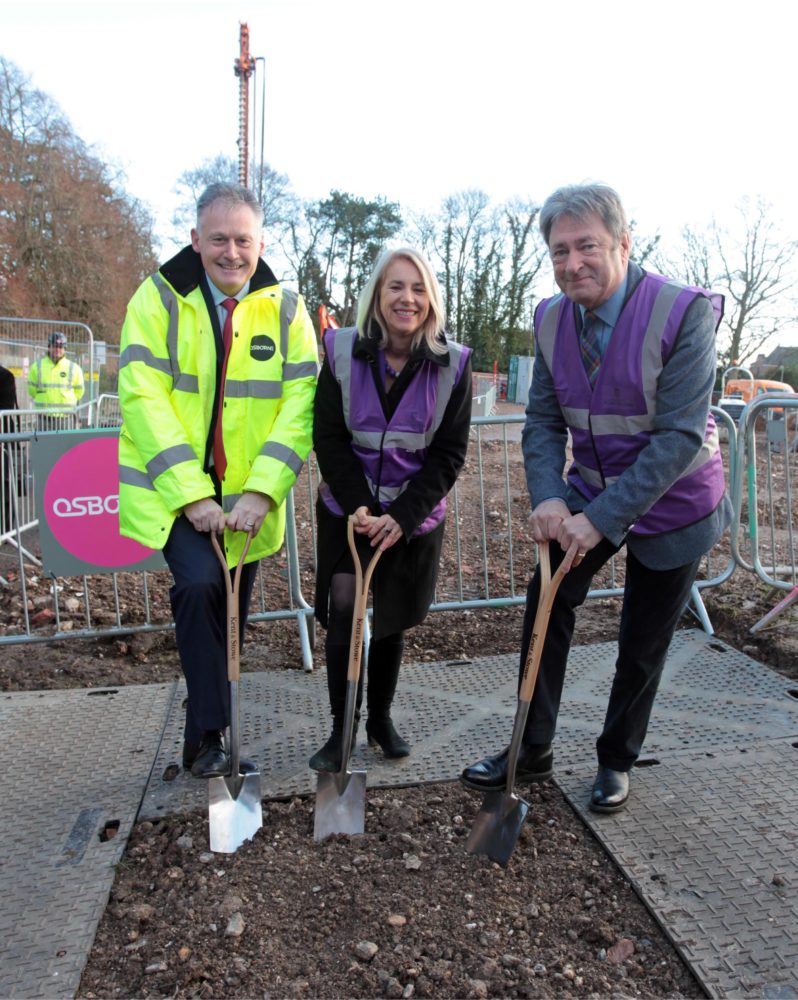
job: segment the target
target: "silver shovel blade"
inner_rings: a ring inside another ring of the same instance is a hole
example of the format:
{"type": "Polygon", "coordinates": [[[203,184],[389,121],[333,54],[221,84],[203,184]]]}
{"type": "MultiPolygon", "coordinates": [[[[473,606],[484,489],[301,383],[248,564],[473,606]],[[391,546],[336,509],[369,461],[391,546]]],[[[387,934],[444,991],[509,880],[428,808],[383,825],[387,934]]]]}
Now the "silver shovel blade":
{"type": "Polygon", "coordinates": [[[263,825],[261,799],[260,773],[257,771],[235,777],[216,777],[209,779],[209,837],[211,852],[232,854],[247,840],[252,838],[263,825]]]}
{"type": "Polygon", "coordinates": [[[486,793],[482,807],[475,820],[466,844],[466,850],[473,854],[485,854],[500,865],[506,865],[512,854],[529,808],[528,802],[503,790],[486,793]]]}
{"type": "Polygon", "coordinates": [[[342,781],[339,772],[319,772],[315,804],[314,829],[314,841],[319,842],[334,834],[344,834],[355,835],[364,833],[366,778],[366,770],[353,770],[344,774],[342,781]]]}

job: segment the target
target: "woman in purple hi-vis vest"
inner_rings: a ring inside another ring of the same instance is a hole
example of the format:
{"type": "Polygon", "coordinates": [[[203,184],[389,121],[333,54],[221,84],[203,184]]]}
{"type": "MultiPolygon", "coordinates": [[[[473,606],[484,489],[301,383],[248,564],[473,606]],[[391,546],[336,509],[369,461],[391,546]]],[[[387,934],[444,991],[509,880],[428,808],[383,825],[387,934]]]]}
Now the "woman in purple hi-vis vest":
{"type": "MultiPolygon", "coordinates": [[[[407,757],[411,748],[393,727],[391,708],[398,679],[405,631],[424,620],[434,596],[445,522],[446,498],[465,460],[470,426],[471,400],[470,350],[445,338],[442,293],[429,263],[415,250],[404,248],[384,252],[359,298],[356,328],[325,331],[325,357],[318,384],[314,415],[314,447],[321,474],[318,503],[316,617],[327,630],[325,643],[328,689],[333,723],[331,737],[310,759],[311,769],[337,771],[342,761],[342,734],[351,627],[355,595],[355,576],[346,536],[347,517],[354,514],[357,543],[364,564],[377,546],[384,550],[372,579],[374,619],[367,666],[367,738],[390,758],[407,757]]],[[[362,674],[356,718],[362,699],[362,674]]]]}

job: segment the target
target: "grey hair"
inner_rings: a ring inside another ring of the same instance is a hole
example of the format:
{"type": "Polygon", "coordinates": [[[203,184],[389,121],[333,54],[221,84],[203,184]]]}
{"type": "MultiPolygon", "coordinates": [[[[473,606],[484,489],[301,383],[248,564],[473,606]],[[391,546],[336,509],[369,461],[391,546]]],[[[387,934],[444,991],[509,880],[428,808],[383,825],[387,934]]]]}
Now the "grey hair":
{"type": "Polygon", "coordinates": [[[539,214],[539,227],[547,246],[550,245],[551,230],[555,222],[562,216],[567,216],[583,223],[591,215],[597,214],[612,237],[615,244],[619,243],[624,234],[628,232],[628,225],[625,212],[619,196],[616,191],[607,185],[594,183],[563,186],[551,194],[544,203],[539,214]]]}
{"type": "Polygon", "coordinates": [[[379,306],[380,294],[386,270],[397,258],[403,258],[415,265],[419,271],[429,300],[429,313],[413,340],[411,349],[415,349],[423,339],[432,353],[443,354],[448,350],[441,338],[445,328],[445,308],[439,283],[430,263],[420,252],[408,247],[384,250],[378,259],[373,272],[359,296],[357,314],[357,329],[361,337],[367,337],[372,318],[382,331],[378,347],[385,349],[389,342],[386,323],[379,306]]]}
{"type": "Polygon", "coordinates": [[[242,185],[219,182],[215,182],[206,187],[197,201],[197,220],[198,224],[202,214],[209,206],[218,201],[223,201],[229,205],[245,205],[251,209],[261,225],[263,218],[263,209],[260,203],[252,191],[242,185]]]}

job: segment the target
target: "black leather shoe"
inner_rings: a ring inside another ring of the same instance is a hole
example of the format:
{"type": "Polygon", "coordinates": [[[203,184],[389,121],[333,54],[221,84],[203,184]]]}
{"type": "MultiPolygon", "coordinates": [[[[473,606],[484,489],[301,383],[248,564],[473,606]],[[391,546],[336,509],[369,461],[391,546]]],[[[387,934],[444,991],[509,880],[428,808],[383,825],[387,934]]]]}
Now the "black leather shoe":
{"type": "Polygon", "coordinates": [[[369,746],[380,746],[386,758],[400,758],[407,757],[410,753],[410,746],[397,732],[390,718],[369,718],[366,723],[366,730],[369,746]]]}
{"type": "MultiPolygon", "coordinates": [[[[459,779],[468,788],[480,791],[499,790],[506,787],[509,746],[493,757],[488,757],[464,769],[459,779]]],[[[515,779],[520,783],[530,783],[541,782],[551,778],[553,771],[553,756],[551,744],[536,744],[522,745],[519,752],[515,779]]]]}
{"type": "Polygon", "coordinates": [[[197,754],[191,766],[191,773],[194,777],[206,779],[211,777],[226,776],[230,773],[230,759],[225,747],[223,731],[211,731],[203,734],[197,754]]]}
{"type": "Polygon", "coordinates": [[[182,765],[184,770],[190,770],[199,752],[199,744],[193,743],[186,741],[183,746],[182,757],[182,765]]]}
{"type": "Polygon", "coordinates": [[[611,769],[600,765],[592,789],[589,807],[593,812],[606,813],[617,812],[625,807],[629,794],[629,774],[611,769]]]}
{"type": "MultiPolygon", "coordinates": [[[[309,767],[315,771],[336,772],[340,770],[342,759],[342,747],[343,739],[341,731],[334,729],[327,741],[309,760],[309,767]]],[[[356,741],[357,728],[355,728],[350,749],[350,757],[356,741]]]]}

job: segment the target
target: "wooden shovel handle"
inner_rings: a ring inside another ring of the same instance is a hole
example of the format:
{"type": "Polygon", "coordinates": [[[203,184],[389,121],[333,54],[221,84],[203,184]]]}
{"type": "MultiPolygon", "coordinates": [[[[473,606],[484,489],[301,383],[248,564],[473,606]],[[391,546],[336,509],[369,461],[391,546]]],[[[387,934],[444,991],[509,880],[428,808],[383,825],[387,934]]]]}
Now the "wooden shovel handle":
{"type": "Polygon", "coordinates": [[[530,643],[524,667],[519,693],[519,701],[530,703],[532,698],[539,670],[543,647],[551,613],[558,588],[567,572],[563,560],[552,578],[550,564],[549,542],[539,544],[540,578],[540,589],[537,609],[530,639],[530,643]]]}
{"type": "Polygon", "coordinates": [[[357,682],[360,674],[360,663],[362,654],[364,626],[367,607],[369,585],[377,563],[382,553],[382,549],[378,547],[371,558],[364,574],[362,568],[354,537],[354,515],[350,515],[347,524],[347,538],[355,569],[355,577],[356,593],[351,634],[347,680],[357,682]]]}
{"type": "Polygon", "coordinates": [[[238,681],[240,676],[240,660],[239,627],[238,619],[239,613],[239,600],[240,580],[245,558],[248,552],[253,536],[253,531],[249,530],[235,570],[234,578],[231,575],[226,558],[215,532],[211,532],[211,541],[223,571],[226,590],[227,632],[226,638],[227,646],[228,681],[238,681]]]}

